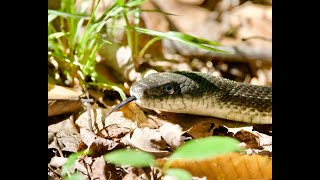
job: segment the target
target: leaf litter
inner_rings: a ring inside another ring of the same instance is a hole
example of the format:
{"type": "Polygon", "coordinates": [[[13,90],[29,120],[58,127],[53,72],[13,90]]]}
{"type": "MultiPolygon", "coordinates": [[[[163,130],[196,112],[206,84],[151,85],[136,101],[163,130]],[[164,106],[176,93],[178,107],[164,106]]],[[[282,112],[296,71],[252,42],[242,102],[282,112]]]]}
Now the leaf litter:
{"type": "MultiPolygon", "coordinates": [[[[138,179],[141,177],[141,171],[134,171],[130,170],[126,167],[109,165],[103,160],[102,155],[113,150],[125,147],[129,148],[138,149],[150,153],[158,159],[159,166],[175,149],[183,144],[189,135],[190,139],[211,136],[218,131],[224,136],[231,136],[245,143],[246,150],[245,153],[255,155],[251,157],[247,157],[243,154],[219,156],[218,158],[208,158],[202,161],[177,161],[172,164],[171,167],[187,169],[194,177],[206,177],[209,179],[213,179],[219,176],[231,179],[228,175],[223,173],[225,169],[229,169],[231,165],[226,162],[231,160],[235,167],[242,166],[246,166],[251,169],[242,170],[241,168],[233,170],[237,177],[249,177],[256,178],[269,177],[271,172],[261,172],[260,175],[248,174],[249,171],[261,168],[264,169],[268,168],[272,159],[264,160],[259,154],[271,156],[258,147],[272,145],[271,136],[266,135],[253,130],[252,126],[230,128],[222,125],[223,120],[217,120],[217,118],[178,114],[162,113],[145,116],[134,112],[143,112],[139,107],[132,105],[127,105],[123,108],[111,114],[107,117],[108,110],[100,107],[95,104],[91,106],[92,124],[93,132],[89,131],[88,116],[86,111],[79,115],[75,123],[79,128],[79,137],[82,144],[82,148],[78,141],[77,150],[82,149],[91,150],[92,154],[78,159],[74,164],[70,173],[79,172],[86,177],[99,177],[102,179],[107,179],[107,174],[118,173],[122,174],[125,179],[129,178],[138,179]],[[254,166],[248,166],[254,162],[259,162],[254,166]],[[215,167],[220,167],[220,170],[211,170],[215,167]],[[209,167],[204,170],[199,170],[203,167],[209,167]]],[[[54,125],[49,126],[49,132],[56,134],[55,138],[61,138],[63,134],[78,132],[69,118],[54,125]]],[[[61,169],[67,158],[54,156],[48,164],[54,168],[61,169]]],[[[66,146],[60,148],[64,151],[75,152],[75,146],[71,144],[72,150],[66,146]]],[[[54,144],[51,142],[50,148],[54,144]]],[[[157,176],[157,174],[152,175],[157,176]]]]}

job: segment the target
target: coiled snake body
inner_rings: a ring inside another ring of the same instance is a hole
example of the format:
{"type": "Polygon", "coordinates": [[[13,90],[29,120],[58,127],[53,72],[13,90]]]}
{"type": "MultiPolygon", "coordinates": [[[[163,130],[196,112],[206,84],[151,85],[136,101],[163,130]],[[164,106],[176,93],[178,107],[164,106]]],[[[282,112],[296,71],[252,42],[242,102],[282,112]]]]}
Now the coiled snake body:
{"type": "Polygon", "coordinates": [[[272,124],[272,88],[236,82],[225,78],[213,76],[208,74],[197,72],[178,71],[176,72],[154,73],[136,82],[131,86],[130,93],[133,98],[129,101],[136,100],[137,105],[150,109],[157,109],[163,111],[178,113],[183,113],[199,115],[211,116],[234,121],[258,124],[272,124]]]}

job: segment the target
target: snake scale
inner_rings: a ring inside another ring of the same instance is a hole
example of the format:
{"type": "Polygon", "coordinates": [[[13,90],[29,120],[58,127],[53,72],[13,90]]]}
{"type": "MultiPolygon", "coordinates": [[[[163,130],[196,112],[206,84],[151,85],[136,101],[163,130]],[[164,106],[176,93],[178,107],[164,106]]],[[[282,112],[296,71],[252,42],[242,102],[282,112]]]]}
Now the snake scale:
{"type": "Polygon", "coordinates": [[[205,73],[185,71],[177,71],[175,72],[168,72],[151,74],[144,78],[136,82],[131,86],[130,91],[131,97],[119,104],[114,110],[118,109],[122,106],[130,101],[136,100],[136,104],[148,109],[155,109],[168,112],[181,113],[210,116],[234,121],[257,124],[272,124],[272,87],[260,86],[237,82],[224,78],[210,75],[205,73]]]}

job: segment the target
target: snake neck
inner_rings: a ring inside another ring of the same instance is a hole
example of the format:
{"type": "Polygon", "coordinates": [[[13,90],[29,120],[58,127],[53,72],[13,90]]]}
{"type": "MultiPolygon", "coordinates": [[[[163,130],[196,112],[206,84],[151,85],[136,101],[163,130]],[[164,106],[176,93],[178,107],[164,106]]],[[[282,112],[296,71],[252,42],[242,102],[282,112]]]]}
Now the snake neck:
{"type": "MultiPolygon", "coordinates": [[[[212,116],[236,121],[263,124],[272,124],[272,91],[271,87],[259,86],[237,82],[224,78],[196,72],[176,72],[188,77],[196,82],[200,85],[199,89],[203,96],[198,102],[193,100],[188,107],[186,107],[182,110],[185,113],[203,115],[212,116]]],[[[181,99],[188,99],[190,95],[186,95],[181,99]]]]}

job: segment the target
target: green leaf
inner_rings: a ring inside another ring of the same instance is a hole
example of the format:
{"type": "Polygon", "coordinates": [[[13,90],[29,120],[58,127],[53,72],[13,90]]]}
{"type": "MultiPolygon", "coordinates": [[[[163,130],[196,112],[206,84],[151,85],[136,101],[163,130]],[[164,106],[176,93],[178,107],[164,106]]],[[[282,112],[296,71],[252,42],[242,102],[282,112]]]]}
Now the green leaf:
{"type": "Polygon", "coordinates": [[[49,41],[50,40],[55,39],[57,39],[61,37],[66,36],[70,34],[69,32],[65,33],[67,32],[55,32],[57,33],[53,33],[49,35],[48,36],[49,41]]]}
{"type": "Polygon", "coordinates": [[[54,10],[48,10],[48,14],[51,15],[49,14],[65,17],[66,19],[66,17],[81,18],[85,17],[89,17],[90,16],[80,14],[76,14],[68,13],[60,11],[54,10]]]}
{"type": "Polygon", "coordinates": [[[117,0],[117,4],[121,6],[125,6],[124,0],[117,0]]]}
{"type": "Polygon", "coordinates": [[[144,152],[135,150],[119,149],[121,150],[116,150],[103,156],[105,160],[117,165],[127,165],[137,167],[148,167],[152,164],[154,163],[155,159],[151,154],[144,152]]]}
{"type": "Polygon", "coordinates": [[[216,46],[220,46],[222,45],[217,42],[215,42],[200,38],[197,38],[193,36],[179,32],[178,32],[171,31],[167,32],[168,36],[176,37],[177,38],[184,39],[184,40],[196,43],[206,44],[216,46]]]}
{"type": "Polygon", "coordinates": [[[213,137],[209,137],[196,139],[189,141],[177,148],[175,152],[169,157],[171,160],[176,159],[184,159],[188,160],[195,159],[202,159],[231,152],[240,152],[242,149],[239,145],[240,142],[237,139],[229,137],[221,136],[211,136],[213,137]]]}
{"type": "Polygon", "coordinates": [[[69,176],[64,177],[63,179],[68,180],[84,180],[85,178],[82,174],[78,173],[75,173],[69,176]]]}
{"type": "Polygon", "coordinates": [[[125,5],[128,7],[132,7],[137,6],[145,2],[147,0],[134,0],[129,2],[125,5]]]}
{"type": "Polygon", "coordinates": [[[183,169],[175,168],[171,168],[167,170],[166,173],[168,175],[175,177],[175,179],[180,180],[192,180],[192,175],[187,171],[183,169]]]}
{"type": "Polygon", "coordinates": [[[55,19],[55,18],[59,16],[55,14],[49,14],[48,17],[48,23],[49,23],[55,19]]]}
{"type": "Polygon", "coordinates": [[[160,32],[142,28],[136,27],[134,27],[135,30],[139,32],[151,35],[169,39],[181,42],[182,43],[192,46],[206,50],[223,53],[225,54],[229,54],[231,53],[212,47],[215,46],[220,46],[219,42],[209,41],[201,38],[197,38],[193,36],[178,32],[171,31],[167,32],[160,32]]]}
{"type": "Polygon", "coordinates": [[[64,176],[65,176],[67,172],[68,171],[70,170],[76,161],[80,156],[84,155],[85,151],[79,151],[81,152],[74,153],[69,156],[65,164],[63,165],[61,173],[63,177],[64,176]]]}

